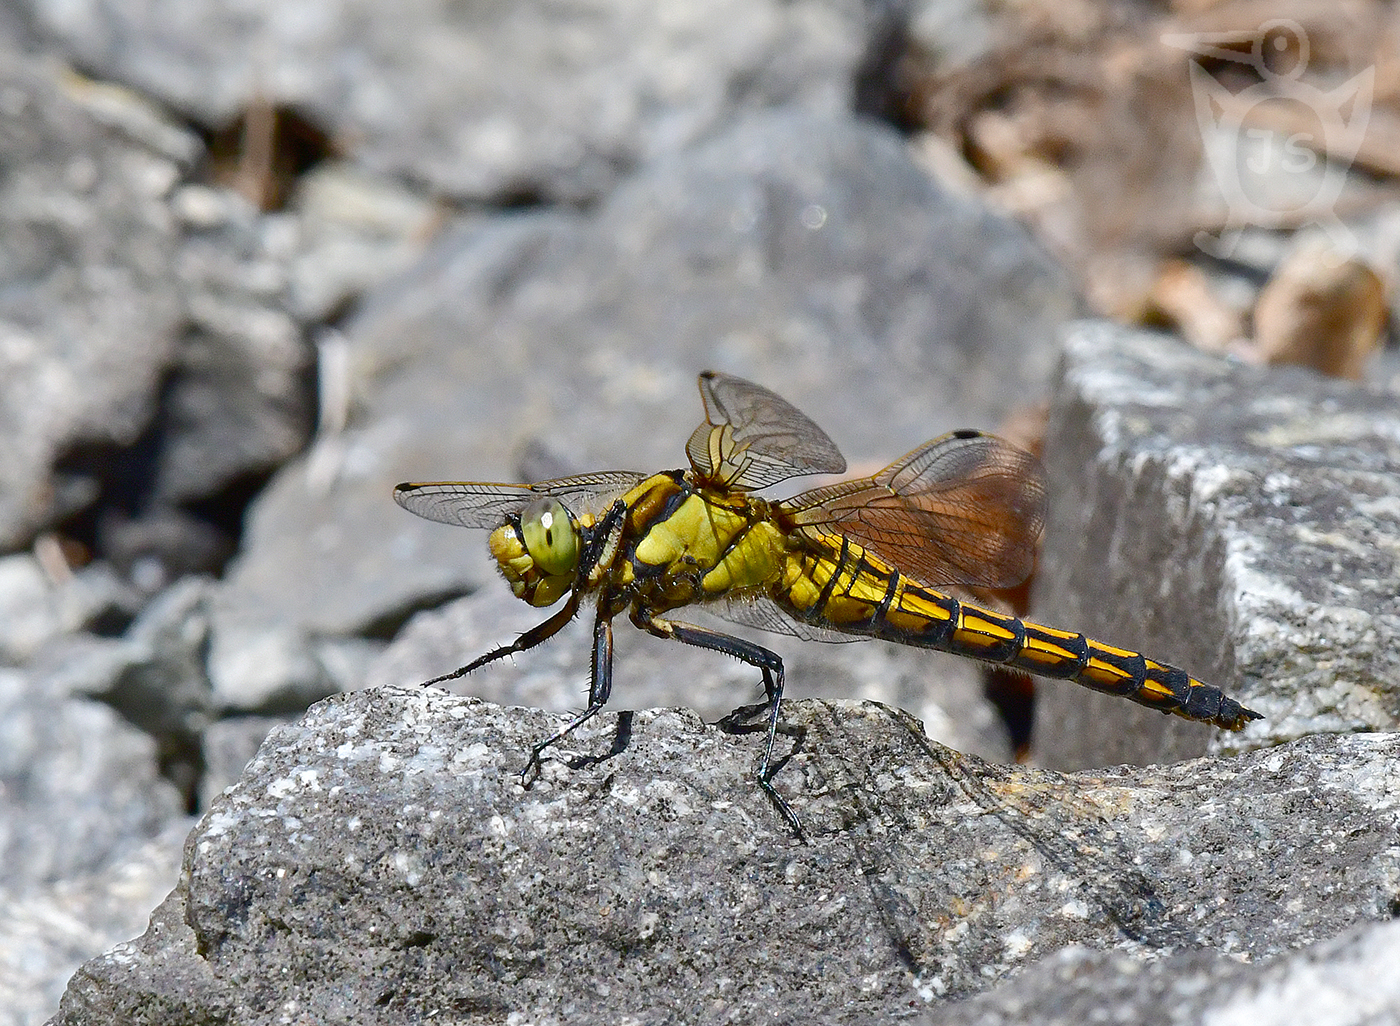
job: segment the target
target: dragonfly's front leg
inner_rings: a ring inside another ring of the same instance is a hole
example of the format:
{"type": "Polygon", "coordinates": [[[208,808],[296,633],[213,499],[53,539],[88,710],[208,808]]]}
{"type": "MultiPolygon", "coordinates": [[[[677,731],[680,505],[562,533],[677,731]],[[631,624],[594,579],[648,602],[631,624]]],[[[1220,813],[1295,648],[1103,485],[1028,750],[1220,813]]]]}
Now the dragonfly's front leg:
{"type": "Polygon", "coordinates": [[[631,615],[633,622],[640,628],[660,637],[727,654],[761,670],[767,701],[768,716],[766,742],[757,773],[757,782],[798,837],[805,837],[800,821],[785,798],[774,788],[771,779],[775,771],[772,762],[784,682],[783,662],[777,654],[758,645],[736,637],[686,623],[668,620],[634,608],[631,615]]]}
{"type": "Polygon", "coordinates": [[[620,501],[614,504],[594,527],[582,529],[583,550],[580,556],[576,580],[565,605],[547,620],[520,635],[512,644],[498,647],[489,651],[468,664],[448,673],[423,682],[424,687],[459,678],[493,661],[528,650],[548,640],[574,618],[578,611],[584,594],[589,588],[588,579],[600,561],[616,546],[626,506],[620,501]]]}
{"type": "Polygon", "coordinates": [[[565,605],[548,619],[520,635],[512,644],[498,647],[489,651],[468,664],[448,673],[422,682],[423,686],[433,685],[461,677],[484,665],[504,657],[528,650],[548,640],[574,618],[578,611],[581,599],[579,592],[571,593],[565,605]]]}
{"type": "Polygon", "coordinates": [[[539,776],[541,755],[546,749],[560,741],[597,714],[607,702],[611,688],[613,638],[611,620],[612,613],[606,613],[607,603],[600,598],[597,617],[595,621],[593,655],[588,706],[583,712],[569,722],[564,728],[532,747],[530,758],[521,772],[521,784],[527,787],[539,776]]]}

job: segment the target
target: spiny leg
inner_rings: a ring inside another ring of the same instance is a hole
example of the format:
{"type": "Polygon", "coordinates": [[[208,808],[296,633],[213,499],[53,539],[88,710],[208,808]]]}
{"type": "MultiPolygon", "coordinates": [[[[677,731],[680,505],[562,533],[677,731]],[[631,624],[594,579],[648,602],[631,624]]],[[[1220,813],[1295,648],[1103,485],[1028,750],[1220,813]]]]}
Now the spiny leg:
{"type": "Polygon", "coordinates": [[[512,644],[498,647],[480,656],[468,664],[448,673],[422,682],[422,686],[428,686],[459,678],[486,664],[507,656],[528,650],[546,641],[569,623],[578,612],[580,601],[579,592],[573,592],[563,607],[548,619],[520,635],[512,644]]]}
{"type": "MultiPolygon", "coordinates": [[[[595,525],[581,529],[584,544],[572,589],[565,605],[551,617],[522,634],[512,644],[495,648],[456,670],[423,682],[424,687],[461,677],[484,665],[506,656],[525,651],[542,643],[557,633],[577,615],[591,574],[606,553],[608,559],[616,545],[626,505],[619,499],[595,525]]],[[[595,627],[594,661],[588,709],[559,732],[533,747],[530,759],[521,773],[522,782],[528,786],[531,770],[538,774],[541,753],[597,713],[606,702],[611,686],[612,635],[610,621],[602,616],[603,603],[600,596],[599,615],[595,627]]]]}
{"type": "Polygon", "coordinates": [[[767,699],[768,717],[765,747],[758,766],[757,782],[799,839],[806,838],[801,823],[788,802],[772,785],[772,756],[775,743],[784,683],[784,672],[781,658],[770,650],[736,637],[686,623],[668,620],[633,610],[632,619],[637,626],[657,636],[730,655],[761,670],[767,699]]]}
{"type": "Polygon", "coordinates": [[[532,746],[530,758],[520,774],[522,785],[527,787],[539,776],[541,755],[546,749],[560,741],[597,714],[607,702],[611,688],[613,634],[610,615],[605,617],[601,603],[595,622],[593,656],[588,706],[584,711],[569,722],[564,728],[542,741],[532,746]]]}

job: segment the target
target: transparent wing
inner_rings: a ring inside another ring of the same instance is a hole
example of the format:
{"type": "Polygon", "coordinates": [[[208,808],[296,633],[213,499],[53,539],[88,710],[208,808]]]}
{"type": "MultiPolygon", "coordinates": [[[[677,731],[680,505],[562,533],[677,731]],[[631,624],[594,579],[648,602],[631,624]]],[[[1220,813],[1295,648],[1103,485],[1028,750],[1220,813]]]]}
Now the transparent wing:
{"type": "Polygon", "coordinates": [[[736,491],[754,490],[798,475],[844,472],[846,462],[833,442],[814,422],[776,394],[750,381],[708,370],[699,376],[699,385],[706,412],[706,422],[697,427],[687,444],[687,455],[697,476],[703,481],[736,491]]]}
{"type": "Polygon", "coordinates": [[[807,641],[831,643],[849,643],[867,640],[864,636],[847,634],[794,620],[767,596],[755,595],[734,598],[721,602],[708,603],[703,607],[705,611],[733,623],[791,636],[807,641]]]}
{"type": "Polygon", "coordinates": [[[410,512],[433,521],[472,528],[493,529],[503,524],[508,515],[520,511],[540,494],[555,496],[574,516],[600,512],[642,480],[647,475],[626,471],[608,471],[580,475],[527,485],[484,482],[432,482],[399,484],[394,491],[395,501],[410,512]]]}
{"type": "Polygon", "coordinates": [[[1030,573],[1045,514],[1045,496],[1041,468],[1035,457],[997,437],[963,430],[928,443],[871,477],[818,488],[777,504],[780,518],[795,530],[848,536],[909,577],[932,588],[954,585],[1002,588],[1018,584],[1030,573]]]}

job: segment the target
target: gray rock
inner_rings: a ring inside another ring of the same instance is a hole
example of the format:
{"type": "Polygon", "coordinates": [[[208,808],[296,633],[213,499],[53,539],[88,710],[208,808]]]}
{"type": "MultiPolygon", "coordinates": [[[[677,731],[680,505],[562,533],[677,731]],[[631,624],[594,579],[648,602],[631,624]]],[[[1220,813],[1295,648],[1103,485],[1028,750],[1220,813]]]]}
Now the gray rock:
{"type": "Polygon", "coordinates": [[[239,784],[218,799],[186,845],[185,882],[158,911],[145,937],[90,962],[74,976],[55,1023],[276,1022],[290,1012],[317,1022],[393,1023],[444,1014],[577,1022],[869,1022],[978,992],[1065,946],[1077,945],[1145,961],[1199,948],[1261,961],[1392,914],[1400,863],[1396,845],[1400,737],[1378,733],[1316,737],[1233,758],[1069,775],[982,763],[931,744],[911,718],[874,704],[804,702],[787,705],[778,785],[806,822],[810,843],[796,842],[751,779],[762,735],[730,736],[679,710],[606,717],[548,755],[534,787],[523,789],[515,772],[524,749],[562,721],[545,713],[513,711],[432,691],[386,688],[330,698],[295,725],[275,729],[239,784]]]}
{"type": "Polygon", "coordinates": [[[328,676],[336,691],[353,690],[364,686],[369,679],[370,670],[388,647],[388,643],[382,640],[355,635],[347,636],[323,637],[316,639],[314,652],[318,662],[328,676]]]}
{"type": "MultiPolygon", "coordinates": [[[[146,599],[186,575],[212,573],[224,564],[232,553],[233,541],[231,534],[220,530],[207,519],[195,516],[178,507],[159,502],[147,505],[134,515],[109,502],[115,490],[98,500],[95,548],[115,571],[146,599]]],[[[129,479],[118,484],[117,489],[131,483],[129,479]]],[[[123,461],[120,455],[112,462],[123,461]]],[[[134,451],[142,451],[139,443],[134,451]]]]}
{"type": "Polygon", "coordinates": [[[199,786],[202,767],[201,734],[215,714],[205,663],[209,639],[209,596],[213,583],[202,578],[186,577],[152,600],[123,637],[110,639],[79,635],[50,646],[35,662],[32,670],[53,693],[98,698],[144,732],[153,749],[152,773],[158,768],[165,779],[180,789],[182,805],[193,800],[199,786]]]}
{"type": "Polygon", "coordinates": [[[186,3],[173,13],[157,3],[24,1],[38,31],[60,45],[79,65],[142,90],[212,128],[231,123],[256,96],[297,110],[352,147],[356,161],[373,170],[410,177],[457,198],[497,201],[533,196],[577,201],[602,196],[633,167],[702,137],[744,110],[787,104],[833,113],[851,109],[854,76],[889,5],[848,0],[716,0],[702,5],[644,0],[591,0],[568,5],[534,2],[479,8],[426,0],[385,6],[372,0],[299,4],[295,18],[270,1],[232,9],[220,2],[186,3]]]}
{"type": "Polygon", "coordinates": [[[300,177],[290,204],[290,223],[298,235],[290,269],[289,304],[300,319],[312,323],[330,320],[354,300],[391,277],[406,270],[421,257],[444,215],[437,204],[391,180],[374,176],[346,161],[327,161],[300,177]]]}
{"type": "Polygon", "coordinates": [[[212,722],[201,734],[203,761],[203,772],[200,779],[200,809],[208,809],[225,788],[232,786],[241,776],[246,766],[254,757],[269,732],[275,727],[288,721],[273,717],[241,716],[212,722]]]}
{"type": "MultiPolygon", "coordinates": [[[[35,1024],[54,1012],[67,977],[83,961],[142,930],[150,910],[177,881],[180,844],[194,822],[184,814],[199,774],[198,736],[209,716],[209,688],[202,669],[208,622],[203,610],[206,582],[189,578],[155,599],[121,639],[57,632],[74,629],[73,614],[114,581],[95,564],[66,583],[27,597],[49,618],[44,641],[25,670],[0,670],[0,1025],[35,1024]]],[[[26,596],[0,590],[0,596],[17,601],[26,596]]]]}
{"type": "Polygon", "coordinates": [[[36,662],[57,692],[101,698],[156,737],[179,731],[197,733],[208,720],[211,710],[209,683],[203,666],[208,643],[210,594],[218,585],[207,579],[186,577],[151,601],[121,639],[75,639],[67,646],[60,646],[36,662]]]}
{"type": "Polygon", "coordinates": [[[0,558],[0,632],[0,660],[12,664],[28,658],[45,641],[63,631],[50,601],[52,586],[37,559],[27,553],[0,558]]]}
{"type": "Polygon", "coordinates": [[[0,93],[7,107],[0,124],[0,232],[7,241],[0,266],[0,429],[8,443],[0,454],[0,549],[24,544],[44,525],[79,511],[103,496],[115,519],[96,527],[128,573],[142,556],[156,560],[152,591],[182,571],[215,567],[228,555],[174,513],[176,505],[213,497],[248,476],[265,473],[303,446],[310,428],[309,347],[285,306],[288,255],[278,252],[273,225],[231,194],[186,183],[202,151],[198,140],[122,90],[85,81],[49,62],[0,50],[0,93]]]}
{"type": "Polygon", "coordinates": [[[1040,688],[1036,757],[1059,768],[1156,761],[1259,746],[1318,732],[1395,729],[1400,721],[1400,567],[1396,542],[1400,530],[1400,416],[1394,395],[1297,370],[1249,368],[1197,352],[1166,337],[1086,321],[1070,330],[1046,446],[1052,508],[1034,601],[1041,618],[1180,665],[1265,714],[1240,736],[1217,731],[1062,684],[1040,688]]]}
{"type": "Polygon", "coordinates": [[[1400,922],[1363,924],[1334,938],[1253,966],[1210,951],[1189,952],[1144,964],[1126,955],[1069,947],[987,994],[926,1017],[926,1022],[940,1026],[998,1026],[1031,1022],[1041,1026],[1078,1026],[1088,1020],[1104,1026],[1179,1026],[1205,1022],[1227,1024],[1269,1023],[1278,1026],[1309,1026],[1324,1022],[1388,1023],[1400,1020],[1400,994],[1392,968],[1400,954],[1400,922]]]}
{"type": "Polygon", "coordinates": [[[70,976],[82,963],[145,930],[151,910],[178,883],[181,843],[193,823],[192,818],[180,817],[150,840],[121,855],[100,870],[18,890],[0,885],[0,1016],[0,1026],[36,1026],[54,1013],[70,976]]]}
{"type": "Polygon", "coordinates": [[[0,7],[0,41],[4,41],[4,45],[20,50],[28,51],[37,48],[37,42],[24,14],[12,6],[0,7]]]}
{"type": "Polygon", "coordinates": [[[208,652],[207,666],[215,707],[231,715],[250,713],[267,714],[299,709],[337,690],[337,683],[318,656],[315,642],[293,622],[279,624],[258,615],[258,610],[241,604],[232,607],[224,588],[214,606],[214,628],[208,652]]]}
{"type": "MultiPolygon", "coordinates": [[[[915,166],[896,134],[875,125],[785,113],[752,119],[711,144],[653,164],[586,217],[556,213],[491,217],[446,237],[417,269],[377,295],[347,329],[353,393],[362,397],[345,435],[280,474],[249,516],[245,549],[229,573],[228,622],[299,629],[303,637],[359,632],[388,637],[413,611],[477,588],[494,578],[478,536],[418,520],[391,504],[389,491],[401,479],[517,480],[519,456],[543,451],[557,467],[664,469],[684,463],[683,443],[702,416],[694,375],[710,365],[768,383],[826,427],[856,465],[874,469],[945,429],[994,422],[1016,404],[1039,397],[1054,360],[1052,337],[1077,304],[1065,275],[1011,222],[942,192],[915,166]]],[[[223,662],[250,649],[241,642],[226,649],[216,636],[213,673],[222,694],[265,693],[275,682],[246,680],[274,661],[223,662]]],[[[278,651],[296,651],[294,631],[278,651]]]]}
{"type": "Polygon", "coordinates": [[[94,563],[60,581],[51,580],[36,557],[27,552],[0,558],[0,663],[16,665],[31,659],[47,643],[68,632],[105,627],[130,620],[139,603],[139,597],[123,584],[106,564],[94,563]]]}
{"type": "Polygon", "coordinates": [[[167,505],[211,495],[243,474],[270,471],[302,448],[311,429],[313,404],[308,376],[312,357],[300,323],[287,312],[294,239],[280,239],[279,222],[265,219],[235,193],[187,184],[172,196],[172,206],[184,230],[175,270],[186,289],[189,320],[163,400],[162,429],[168,438],[161,452],[153,498],[167,505]]]}
{"type": "MultiPolygon", "coordinates": [[[[277,676],[279,686],[258,695],[243,692],[243,703],[230,710],[222,697],[217,696],[207,670],[212,646],[210,624],[221,593],[220,583],[209,579],[185,577],[153,599],[121,638],[99,638],[84,634],[65,638],[46,647],[32,665],[33,671],[53,693],[101,699],[147,733],[154,742],[161,772],[181,787],[187,800],[200,796],[200,808],[237,778],[269,729],[286,717],[236,715],[242,709],[295,713],[336,689],[324,677],[331,640],[323,639],[312,669],[319,688],[301,693],[287,685],[298,677],[295,670],[276,662],[278,633],[225,634],[223,642],[245,644],[238,657],[260,665],[261,672],[277,676]]],[[[360,686],[372,653],[358,651],[369,646],[376,655],[382,646],[344,638],[334,646],[348,664],[346,686],[360,686]]]]}
{"type": "MultiPolygon", "coordinates": [[[[483,477],[505,475],[510,441],[502,436],[507,398],[492,399],[502,377],[491,370],[485,341],[472,346],[472,334],[485,326],[472,323],[491,309],[493,292],[514,289],[507,277],[573,218],[548,214],[537,217],[506,217],[492,222],[449,256],[446,244],[430,254],[412,282],[399,283],[377,302],[395,307],[377,321],[388,332],[392,322],[407,332],[415,328],[398,309],[424,307],[454,338],[444,346],[470,348],[486,363],[476,373],[488,376],[481,384],[442,365],[449,353],[427,348],[421,333],[406,381],[384,380],[409,353],[380,353],[351,341],[349,393],[362,396],[348,432],[324,441],[305,460],[295,461],[277,476],[248,512],[242,553],[229,568],[227,608],[220,616],[221,628],[251,621],[247,636],[273,623],[311,634],[334,635],[372,630],[376,622],[406,618],[426,594],[437,599],[459,593],[488,579],[483,571],[455,567],[465,539],[405,530],[405,515],[391,500],[393,485],[411,474],[408,466],[450,416],[457,425],[443,445],[467,444],[459,458],[484,466],[483,477]]],[[[214,676],[225,693],[242,692],[247,670],[223,659],[216,639],[214,676]]],[[[281,647],[291,654],[300,644],[293,632],[281,647]]]]}
{"type": "Polygon", "coordinates": [[[151,906],[176,882],[179,842],[192,826],[177,788],[158,774],[157,743],[104,704],[57,694],[33,674],[5,668],[0,671],[0,1024],[20,1026],[37,1023],[54,1011],[67,978],[80,963],[141,930],[151,906]]]}
{"type": "Polygon", "coordinates": [[[155,743],[150,737],[123,721],[111,707],[94,701],[67,698],[51,692],[20,671],[0,670],[0,798],[5,806],[0,818],[0,884],[12,890],[97,872],[159,832],[171,820],[183,815],[183,802],[173,786],[158,775],[155,743]]]}
{"type": "Polygon", "coordinates": [[[0,265],[0,433],[7,441],[0,453],[0,547],[11,548],[27,539],[43,522],[81,507],[95,496],[96,482],[53,482],[52,465],[57,456],[81,441],[131,445],[154,413],[156,378],[173,356],[183,312],[178,292],[168,287],[178,233],[165,199],[195,153],[193,140],[178,154],[154,151],[83,106],[85,86],[75,79],[61,79],[53,69],[0,48],[0,93],[6,108],[0,120],[0,234],[6,241],[0,265]]]}

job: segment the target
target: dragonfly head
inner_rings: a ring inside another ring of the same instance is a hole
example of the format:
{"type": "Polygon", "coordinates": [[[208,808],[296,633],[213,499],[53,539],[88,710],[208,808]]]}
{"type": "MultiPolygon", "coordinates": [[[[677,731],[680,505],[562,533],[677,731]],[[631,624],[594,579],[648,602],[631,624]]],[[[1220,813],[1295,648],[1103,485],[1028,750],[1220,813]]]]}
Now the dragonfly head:
{"type": "Polygon", "coordinates": [[[579,524],[557,499],[541,495],[517,514],[512,514],[505,524],[493,531],[489,540],[490,551],[516,596],[537,607],[551,606],[573,587],[581,549],[579,524]]]}

